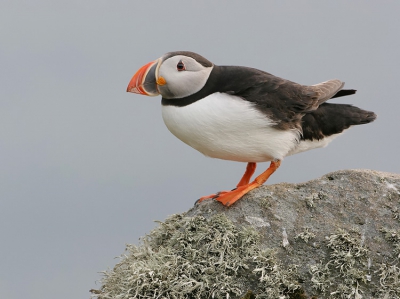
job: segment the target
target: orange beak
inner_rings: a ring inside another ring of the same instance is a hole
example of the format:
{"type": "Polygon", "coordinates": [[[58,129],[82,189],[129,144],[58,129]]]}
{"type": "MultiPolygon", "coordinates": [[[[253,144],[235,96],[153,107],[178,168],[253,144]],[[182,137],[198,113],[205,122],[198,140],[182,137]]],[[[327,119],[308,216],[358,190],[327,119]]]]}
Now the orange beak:
{"type": "Polygon", "coordinates": [[[134,75],[129,83],[127,88],[127,92],[130,92],[150,96],[156,96],[160,94],[157,87],[157,77],[158,69],[161,59],[158,59],[145,65],[140,68],[134,75]]]}

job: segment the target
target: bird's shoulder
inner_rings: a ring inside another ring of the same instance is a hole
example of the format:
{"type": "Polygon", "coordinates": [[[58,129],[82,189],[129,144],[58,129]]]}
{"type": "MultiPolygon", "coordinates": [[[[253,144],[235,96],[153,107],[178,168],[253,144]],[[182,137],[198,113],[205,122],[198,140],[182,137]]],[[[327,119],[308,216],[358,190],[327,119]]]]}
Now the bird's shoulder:
{"type": "Polygon", "coordinates": [[[224,89],[223,91],[240,97],[246,100],[254,103],[262,109],[283,109],[295,113],[304,113],[316,109],[320,103],[321,96],[322,96],[321,87],[302,85],[257,69],[246,67],[226,66],[220,68],[221,75],[219,77],[221,81],[219,85],[224,89]]]}
{"type": "Polygon", "coordinates": [[[305,86],[257,69],[246,67],[227,66],[223,67],[219,67],[218,72],[221,74],[217,77],[219,81],[217,85],[222,91],[241,98],[254,104],[254,107],[263,113],[270,119],[275,122],[278,128],[289,129],[300,128],[299,122],[304,114],[317,108],[319,104],[320,93],[312,86],[305,86]]]}

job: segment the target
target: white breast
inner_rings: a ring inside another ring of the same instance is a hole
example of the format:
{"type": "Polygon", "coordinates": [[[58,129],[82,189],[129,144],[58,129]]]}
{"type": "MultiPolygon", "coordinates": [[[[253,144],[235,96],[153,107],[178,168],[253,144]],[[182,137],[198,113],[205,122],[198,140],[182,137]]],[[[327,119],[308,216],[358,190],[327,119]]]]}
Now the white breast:
{"type": "Polygon", "coordinates": [[[297,146],[298,132],[291,130],[280,130],[272,127],[273,123],[267,116],[256,109],[253,104],[238,97],[222,93],[215,93],[184,107],[168,106],[162,106],[162,115],[165,123],[169,130],[178,138],[195,149],[207,156],[220,159],[244,162],[263,162],[275,159],[281,159],[297,146]]]}

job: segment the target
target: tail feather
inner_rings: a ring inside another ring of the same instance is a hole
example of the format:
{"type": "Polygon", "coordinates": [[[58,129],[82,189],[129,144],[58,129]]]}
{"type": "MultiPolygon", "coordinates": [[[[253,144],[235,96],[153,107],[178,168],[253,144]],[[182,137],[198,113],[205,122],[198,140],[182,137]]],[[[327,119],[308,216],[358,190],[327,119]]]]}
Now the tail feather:
{"type": "Polygon", "coordinates": [[[357,90],[351,89],[341,89],[343,90],[339,90],[334,96],[330,97],[333,98],[345,96],[355,94],[357,90]]]}
{"type": "Polygon", "coordinates": [[[323,103],[316,110],[306,114],[302,119],[302,140],[319,140],[331,135],[340,133],[351,126],[370,123],[376,119],[376,114],[373,112],[367,111],[351,105],[345,104],[339,104],[323,103]]]}
{"type": "Polygon", "coordinates": [[[311,87],[313,91],[317,92],[318,96],[318,105],[319,105],[333,97],[336,94],[343,88],[344,84],[345,83],[337,79],[333,79],[328,81],[327,81],[317,84],[311,86],[311,87]]]}

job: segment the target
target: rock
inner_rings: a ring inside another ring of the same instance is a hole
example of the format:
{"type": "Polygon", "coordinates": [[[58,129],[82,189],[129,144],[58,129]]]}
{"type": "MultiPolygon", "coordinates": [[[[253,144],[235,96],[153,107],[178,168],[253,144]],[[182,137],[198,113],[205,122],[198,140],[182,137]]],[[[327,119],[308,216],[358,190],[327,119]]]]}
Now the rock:
{"type": "Polygon", "coordinates": [[[143,239],[139,246],[128,245],[127,251],[113,270],[104,273],[101,290],[93,290],[98,298],[302,298],[400,298],[400,175],[367,170],[346,170],[331,173],[306,183],[296,184],[284,183],[257,188],[229,208],[223,206],[218,202],[211,200],[204,201],[183,214],[170,217],[143,239]]]}

